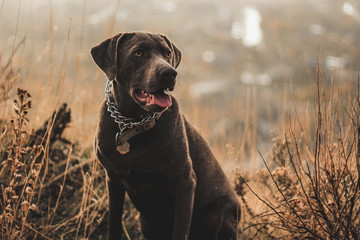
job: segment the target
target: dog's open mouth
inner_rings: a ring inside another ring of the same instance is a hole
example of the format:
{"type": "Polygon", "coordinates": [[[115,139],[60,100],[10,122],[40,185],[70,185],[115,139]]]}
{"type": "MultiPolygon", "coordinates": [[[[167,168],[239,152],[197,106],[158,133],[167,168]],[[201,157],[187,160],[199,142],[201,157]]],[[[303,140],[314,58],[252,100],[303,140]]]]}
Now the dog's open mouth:
{"type": "Polygon", "coordinates": [[[155,105],[165,108],[171,107],[172,104],[172,100],[170,95],[171,91],[168,87],[167,89],[163,89],[153,93],[147,92],[143,90],[135,90],[134,93],[135,98],[137,99],[140,103],[145,104],[148,106],[155,105]]]}

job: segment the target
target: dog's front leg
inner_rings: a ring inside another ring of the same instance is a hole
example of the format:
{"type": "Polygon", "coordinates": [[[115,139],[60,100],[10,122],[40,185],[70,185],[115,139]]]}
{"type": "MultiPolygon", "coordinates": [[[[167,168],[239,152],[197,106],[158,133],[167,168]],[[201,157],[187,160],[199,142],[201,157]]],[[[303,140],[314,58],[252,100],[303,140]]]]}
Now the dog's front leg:
{"type": "Polygon", "coordinates": [[[181,180],[177,186],[176,184],[175,197],[174,222],[172,240],[189,240],[189,231],[190,229],[192,216],[194,199],[196,183],[196,177],[194,172],[191,168],[190,176],[182,181],[181,180]]]}
{"type": "Polygon", "coordinates": [[[109,204],[109,232],[108,239],[111,240],[117,240],[121,239],[122,231],[123,233],[122,222],[122,218],[124,202],[125,194],[125,190],[123,186],[119,181],[112,179],[109,178],[108,181],[109,204]]]}

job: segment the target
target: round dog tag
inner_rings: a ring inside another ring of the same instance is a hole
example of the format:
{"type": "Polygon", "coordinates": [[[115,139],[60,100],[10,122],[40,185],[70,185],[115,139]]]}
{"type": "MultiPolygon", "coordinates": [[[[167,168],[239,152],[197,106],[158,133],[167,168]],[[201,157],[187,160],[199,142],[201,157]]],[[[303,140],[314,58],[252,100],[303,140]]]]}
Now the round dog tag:
{"type": "Polygon", "coordinates": [[[123,143],[125,144],[119,145],[117,146],[116,149],[119,153],[124,155],[125,154],[129,152],[130,148],[130,144],[127,142],[123,143]]]}

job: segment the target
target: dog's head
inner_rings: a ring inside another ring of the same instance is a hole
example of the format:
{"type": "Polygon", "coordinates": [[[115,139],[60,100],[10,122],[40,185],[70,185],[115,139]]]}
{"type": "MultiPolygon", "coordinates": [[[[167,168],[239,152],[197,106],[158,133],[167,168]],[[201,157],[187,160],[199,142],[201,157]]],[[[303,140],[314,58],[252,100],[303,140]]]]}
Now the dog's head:
{"type": "Polygon", "coordinates": [[[165,35],[141,32],[132,32],[130,33],[120,33],[102,42],[90,50],[91,55],[94,61],[105,74],[109,80],[113,81],[126,91],[138,105],[147,111],[158,112],[170,107],[172,103],[170,93],[175,87],[177,71],[175,70],[179,64],[181,59],[181,53],[175,45],[169,41],[165,35]]]}

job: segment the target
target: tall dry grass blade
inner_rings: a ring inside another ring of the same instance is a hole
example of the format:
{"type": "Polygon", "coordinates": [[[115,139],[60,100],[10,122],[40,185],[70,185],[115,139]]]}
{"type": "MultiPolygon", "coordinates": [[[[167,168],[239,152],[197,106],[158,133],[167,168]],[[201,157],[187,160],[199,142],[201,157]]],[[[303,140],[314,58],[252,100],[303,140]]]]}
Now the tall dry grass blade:
{"type": "MultiPolygon", "coordinates": [[[[18,34],[19,21],[20,17],[21,0],[19,0],[17,15],[15,31],[14,37],[14,41],[12,47],[12,54],[10,55],[14,56],[15,51],[15,47],[18,34]]],[[[10,58],[10,70],[14,69],[13,68],[13,58],[10,58]]]]}
{"type": "Polygon", "coordinates": [[[14,40],[14,45],[13,50],[7,62],[3,68],[2,71],[4,71],[8,69],[8,68],[12,69],[13,68],[12,65],[13,59],[16,53],[19,49],[20,47],[24,47],[24,46],[26,42],[26,36],[24,36],[17,44],[14,40]]]}
{"type": "Polygon", "coordinates": [[[72,155],[73,148],[72,144],[69,148],[69,151],[64,172],[64,175],[62,183],[60,186],[60,188],[55,205],[52,210],[51,216],[48,225],[52,225],[52,223],[54,219],[57,209],[59,205],[59,201],[60,201],[65,184],[67,175],[68,173],[68,169],[71,157],[72,155]]]}
{"type": "Polygon", "coordinates": [[[321,76],[321,68],[319,60],[319,56],[317,55],[316,81],[317,87],[317,98],[316,102],[317,106],[317,124],[315,142],[315,146],[314,153],[315,151],[314,157],[315,177],[315,192],[317,192],[320,184],[319,181],[320,174],[319,173],[320,168],[319,164],[320,152],[320,148],[322,140],[321,138],[322,122],[321,100],[321,80],[320,82],[321,76]]]}

